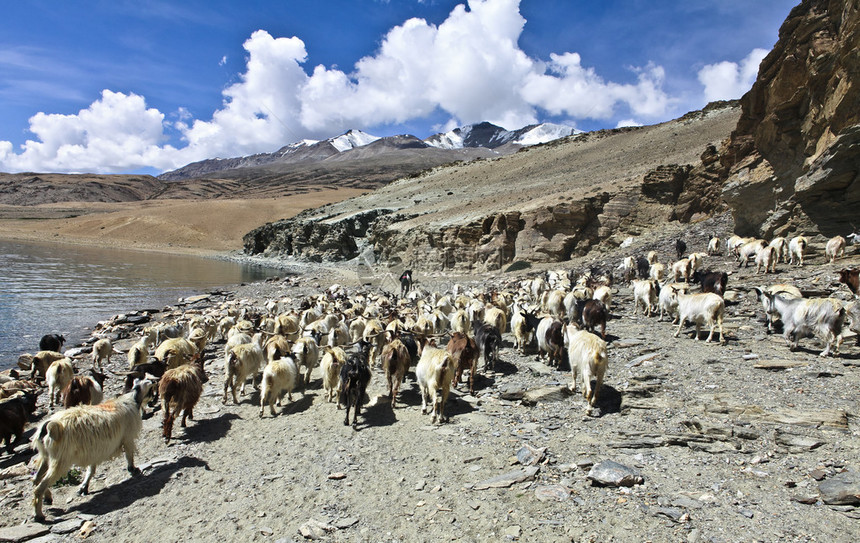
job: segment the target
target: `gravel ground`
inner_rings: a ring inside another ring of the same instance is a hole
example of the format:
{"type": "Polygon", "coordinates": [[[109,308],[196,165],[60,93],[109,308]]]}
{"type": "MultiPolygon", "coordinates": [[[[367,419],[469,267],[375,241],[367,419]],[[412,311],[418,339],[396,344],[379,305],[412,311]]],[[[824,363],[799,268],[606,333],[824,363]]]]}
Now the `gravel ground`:
{"type": "MultiPolygon", "coordinates": [[[[474,396],[454,390],[447,406],[450,423],[434,425],[421,412],[418,388],[411,368],[393,412],[383,395],[384,377],[375,370],[357,430],[343,425],[343,412],[324,400],[318,369],[307,391],[297,392],[276,417],[258,417],[259,395],[251,389],[239,405],[222,405],[223,345],[217,342],[206,349],[209,383],[187,429],[176,428],[169,446],[160,437],[160,411],[145,418],[136,458],[145,475],[130,479],[120,459],[100,465],[88,496],[77,497],[74,485],[56,488],[47,526],[30,524],[32,491],[26,466],[32,455],[23,443],[0,459],[1,540],[27,537],[52,529],[42,541],[77,541],[82,524],[92,541],[472,541],[857,541],[859,509],[823,504],[820,486],[854,478],[853,493],[858,489],[860,348],[848,337],[838,357],[820,358],[817,340],[802,340],[800,350],[791,353],[780,337],[765,334],[761,309],[747,288],[790,280],[809,292],[834,292],[848,300],[847,290],[837,284],[835,270],[860,263],[856,254],[834,265],[824,264],[821,246],[802,269],[779,265],[777,276],[765,278],[722,257],[709,258],[706,267],[733,271],[728,283],[739,299],[726,307],[727,346],[694,341],[688,333],[675,340],[673,326],[654,317],[632,316],[632,296],[627,285],[616,285],[608,331],[610,363],[598,408],[589,416],[582,395],[569,395],[570,372],[550,368],[537,359],[533,347],[525,357],[513,350],[508,332],[496,373],[481,373],[474,396]],[[610,459],[638,471],[644,482],[630,487],[594,486],[587,476],[592,466],[610,459]]],[[[296,301],[338,282],[352,289],[394,286],[390,276],[365,270],[310,267],[285,279],[239,287],[227,297],[260,301],[289,297],[296,301]]],[[[501,284],[513,274],[463,278],[415,276],[428,289],[444,289],[456,282],[469,285],[501,284]]],[[[607,264],[650,247],[642,245],[600,256],[607,264]]],[[[117,371],[126,364],[119,354],[110,362],[117,371]]],[[[574,261],[562,268],[582,267],[594,261],[574,261]]],[[[41,405],[34,420],[47,412],[41,405]]]]}

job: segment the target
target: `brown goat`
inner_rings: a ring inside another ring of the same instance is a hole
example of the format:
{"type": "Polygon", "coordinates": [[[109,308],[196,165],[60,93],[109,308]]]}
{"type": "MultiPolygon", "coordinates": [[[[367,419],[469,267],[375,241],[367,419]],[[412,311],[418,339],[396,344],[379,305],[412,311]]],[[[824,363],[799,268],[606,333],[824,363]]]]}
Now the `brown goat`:
{"type": "Polygon", "coordinates": [[[63,405],[66,409],[78,405],[96,405],[102,402],[104,398],[103,390],[103,386],[106,375],[95,370],[91,369],[92,376],[74,376],[63,392],[63,405]]]}
{"type": "Polygon", "coordinates": [[[840,271],[840,277],[839,282],[845,284],[850,289],[853,294],[857,295],[860,290],[860,268],[853,268],[851,269],[844,269],[840,271]]]}
{"type": "Polygon", "coordinates": [[[470,370],[469,383],[469,390],[470,394],[474,394],[474,381],[476,373],[479,351],[475,339],[459,332],[453,332],[446,348],[447,352],[450,354],[456,365],[456,370],[453,384],[456,389],[461,380],[464,369],[468,366],[470,370]]]}
{"type": "Polygon", "coordinates": [[[401,385],[411,361],[411,357],[406,347],[399,338],[396,338],[383,348],[381,360],[389,390],[389,394],[391,401],[391,406],[394,410],[397,396],[401,385]]]}
{"type": "Polygon", "coordinates": [[[173,425],[179,411],[183,411],[181,427],[186,427],[186,418],[193,420],[193,409],[202,394],[203,384],[208,381],[203,366],[203,362],[197,354],[193,359],[191,364],[181,365],[164,373],[159,382],[159,393],[161,397],[164,414],[163,425],[163,437],[168,444],[172,436],[173,425]]]}

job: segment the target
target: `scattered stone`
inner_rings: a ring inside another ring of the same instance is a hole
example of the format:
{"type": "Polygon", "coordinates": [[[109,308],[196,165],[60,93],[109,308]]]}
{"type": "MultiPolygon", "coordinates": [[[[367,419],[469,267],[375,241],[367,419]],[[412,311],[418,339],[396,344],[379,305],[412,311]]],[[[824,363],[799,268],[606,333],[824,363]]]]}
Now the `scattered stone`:
{"type": "Polygon", "coordinates": [[[791,497],[791,500],[799,503],[809,505],[813,505],[817,503],[819,498],[815,495],[804,495],[796,494],[791,497]]]}
{"type": "Polygon", "coordinates": [[[423,491],[426,486],[426,481],[423,478],[416,482],[416,484],[413,490],[419,491],[423,491]]]}
{"type": "Polygon", "coordinates": [[[777,360],[768,360],[764,361],[760,361],[752,366],[757,369],[780,370],[809,365],[809,361],[799,361],[777,360]]]}
{"type": "Polygon", "coordinates": [[[504,400],[513,401],[518,401],[523,399],[525,392],[521,387],[514,385],[508,385],[500,390],[500,399],[504,400]]]}
{"type": "Polygon", "coordinates": [[[670,507],[654,507],[650,509],[650,513],[654,516],[662,516],[670,519],[675,522],[679,522],[685,513],[682,509],[678,508],[670,507]]]}
{"type": "Polygon", "coordinates": [[[79,538],[83,539],[89,536],[96,528],[96,524],[91,520],[87,520],[81,527],[78,533],[79,538]]]}
{"type": "Polygon", "coordinates": [[[675,507],[680,507],[688,509],[701,509],[704,505],[701,501],[693,499],[687,496],[681,495],[671,501],[671,505],[675,507]]]}
{"type": "Polygon", "coordinates": [[[846,471],[835,475],[819,483],[819,490],[821,499],[825,504],[832,505],[860,505],[860,473],[853,471],[846,471]]]}
{"type": "Polygon", "coordinates": [[[643,483],[644,479],[638,470],[610,460],[606,460],[597,464],[592,467],[587,476],[595,485],[602,486],[625,486],[629,487],[634,485],[643,483]]]}
{"type": "Polygon", "coordinates": [[[777,431],[775,440],[777,444],[785,448],[790,452],[795,453],[800,453],[816,449],[824,444],[825,442],[817,440],[804,436],[777,431]]]}
{"type": "MultiPolygon", "coordinates": [[[[634,367],[637,367],[643,363],[654,359],[661,355],[658,353],[651,353],[649,354],[645,354],[638,357],[634,359],[625,366],[630,368],[634,367]]],[[[613,343],[613,347],[615,346],[613,343]]]]}
{"type": "Polygon", "coordinates": [[[263,526],[259,528],[259,530],[260,534],[264,536],[270,536],[274,534],[274,530],[270,527],[266,526],[263,526]]]}
{"type": "Polygon", "coordinates": [[[30,472],[25,462],[23,462],[18,464],[11,466],[0,471],[0,480],[10,479],[25,478],[29,478],[30,472]]]}
{"type": "Polygon", "coordinates": [[[463,463],[466,464],[474,462],[482,459],[484,457],[480,456],[474,456],[476,457],[471,457],[463,460],[463,463]]]}
{"type": "Polygon", "coordinates": [[[752,510],[746,509],[739,509],[739,513],[744,516],[750,519],[754,518],[754,513],[752,510]]]}
{"type": "Polygon", "coordinates": [[[505,528],[502,535],[506,538],[515,540],[520,538],[521,534],[521,527],[516,525],[505,528]]]}
{"type": "Polygon", "coordinates": [[[54,534],[66,534],[74,532],[80,529],[85,521],[76,518],[60,522],[55,524],[50,527],[50,532],[54,534]]]}
{"type": "Polygon", "coordinates": [[[524,392],[521,399],[525,405],[534,405],[543,402],[551,402],[564,401],[571,396],[570,389],[566,386],[547,386],[529,390],[524,392]]]}
{"type": "Polygon", "coordinates": [[[816,469],[808,473],[810,477],[817,481],[821,481],[826,478],[826,473],[822,470],[820,469],[816,469]]]}
{"type": "Polygon", "coordinates": [[[329,474],[327,478],[330,480],[341,480],[346,478],[347,477],[346,473],[342,472],[337,472],[329,474]]]}
{"type": "Polygon", "coordinates": [[[521,470],[512,471],[478,483],[474,487],[475,490],[485,490],[491,488],[506,488],[521,482],[533,480],[540,468],[536,466],[531,466],[521,470]]]}
{"type": "Polygon", "coordinates": [[[310,520],[299,528],[299,533],[307,539],[317,540],[323,538],[327,533],[335,531],[335,527],[326,523],[312,519],[310,520]]]}
{"type": "Polygon", "coordinates": [[[359,518],[355,517],[348,517],[342,518],[337,520],[334,524],[335,528],[342,530],[353,526],[359,522],[359,518]]]}
{"type": "Polygon", "coordinates": [[[638,346],[645,344],[643,341],[634,339],[622,339],[616,341],[612,343],[612,348],[615,349],[626,348],[638,346]]]}
{"type": "Polygon", "coordinates": [[[546,447],[540,448],[536,448],[526,444],[517,451],[516,456],[519,463],[526,466],[536,465],[545,459],[546,447]]]}
{"type": "Polygon", "coordinates": [[[546,486],[539,486],[535,488],[535,496],[540,502],[557,501],[565,501],[570,495],[570,490],[562,485],[550,485],[546,486]]]}
{"type": "Polygon", "coordinates": [[[50,531],[50,526],[32,523],[20,525],[0,528],[0,542],[4,543],[6,542],[15,543],[25,541],[48,534],[50,531]]]}

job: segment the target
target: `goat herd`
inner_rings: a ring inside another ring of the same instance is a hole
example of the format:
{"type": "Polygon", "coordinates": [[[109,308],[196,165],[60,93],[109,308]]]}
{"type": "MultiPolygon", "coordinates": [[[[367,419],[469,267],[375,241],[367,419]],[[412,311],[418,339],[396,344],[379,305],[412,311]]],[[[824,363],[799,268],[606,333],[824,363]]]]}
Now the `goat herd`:
{"type": "MultiPolygon", "coordinates": [[[[702,271],[704,260],[725,250],[735,256],[740,267],[754,261],[758,273],[770,274],[778,260],[802,267],[809,242],[801,236],[770,241],[733,236],[724,243],[711,236],[706,251],[686,255],[686,244],[679,238],[674,247],[678,259],[667,267],[657,261],[657,252],[625,258],[615,270],[592,269],[581,275],[559,270],[508,283],[504,288],[477,291],[456,286],[444,294],[412,286],[411,271],[400,297],[382,292],[352,292],[336,284],[295,306],[291,299],[271,300],[263,304],[233,300],[205,310],[187,310],[175,320],[137,329],[141,338],[126,351],[129,366],[123,395],[104,402],[102,362],[116,352],[108,339],[100,338],[92,344],[89,375],[75,375],[75,358],[62,355],[63,336],[46,335],[31,360],[29,379],[18,378],[16,370],[4,372],[0,398],[0,431],[9,453],[13,453],[43,386],[47,386],[51,410],[61,399],[64,409],[55,412],[36,429],[31,444],[38,452],[34,507],[36,519],[43,520],[42,503],[51,499],[50,487],[74,465],[87,468],[79,493],[86,494],[96,465],[124,451],[129,472],[138,475],[133,456],[142,416],[151,400],[160,397],[163,416],[162,437],[169,442],[175,420],[182,411],[181,427],[187,423],[208,379],[204,366],[204,350],[223,341],[224,369],[223,402],[240,403],[248,378],[260,389],[260,418],[286,395],[291,402],[295,386],[310,387],[312,370],[320,369],[325,400],[345,407],[344,425],[356,425],[374,365],[384,373],[392,410],[407,371],[413,364],[422,399],[422,413],[432,413],[433,423],[446,421],[445,407],[451,386],[459,387],[465,371],[472,394],[480,357],[486,370],[492,370],[499,357],[503,334],[510,329],[514,348],[523,353],[536,340],[538,356],[557,368],[566,354],[574,391],[579,380],[589,409],[597,402],[608,363],[606,328],[612,304],[614,273],[631,286],[634,313],[669,315],[677,322],[676,338],[687,322],[695,324],[697,341],[701,325],[709,326],[708,340],[727,341],[722,329],[728,272],[702,271]],[[700,283],[702,292],[690,292],[692,283],[700,283]],[[436,345],[447,337],[445,349],[436,345]]],[[[794,284],[779,284],[754,289],[765,312],[769,330],[781,324],[786,341],[793,350],[801,338],[817,335],[827,344],[821,355],[837,354],[848,316],[852,332],[860,327],[860,309],[856,300],[847,304],[834,298],[805,299],[794,284]]],[[[831,263],[843,255],[847,240],[838,235],[826,244],[825,257],[831,263]]],[[[857,297],[859,269],[845,269],[839,278],[857,297]]]]}

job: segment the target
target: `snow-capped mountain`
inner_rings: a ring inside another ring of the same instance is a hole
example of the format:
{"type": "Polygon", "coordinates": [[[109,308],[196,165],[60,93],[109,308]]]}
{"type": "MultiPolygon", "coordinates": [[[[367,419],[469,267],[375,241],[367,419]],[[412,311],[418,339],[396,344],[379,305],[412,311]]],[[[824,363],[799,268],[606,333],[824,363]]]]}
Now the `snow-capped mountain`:
{"type": "MultiPolygon", "coordinates": [[[[341,135],[320,141],[304,140],[289,144],[272,153],[265,153],[233,158],[214,158],[192,163],[159,176],[161,180],[171,181],[209,176],[230,170],[315,163],[330,160],[341,162],[352,160],[361,160],[380,153],[413,152],[429,147],[452,152],[467,149],[475,149],[504,154],[514,152],[518,146],[533,145],[577,133],[574,128],[548,123],[528,126],[512,132],[488,122],[483,122],[462,127],[421,140],[411,135],[401,135],[381,138],[358,130],[350,130],[341,135]]],[[[462,156],[452,156],[450,160],[461,160],[462,156]]]]}
{"type": "Polygon", "coordinates": [[[457,128],[445,133],[436,134],[424,140],[428,145],[444,149],[458,149],[468,147],[483,147],[494,149],[509,143],[526,146],[542,143],[579,133],[575,128],[551,123],[532,125],[513,131],[509,131],[488,122],[484,122],[457,128]]]}

